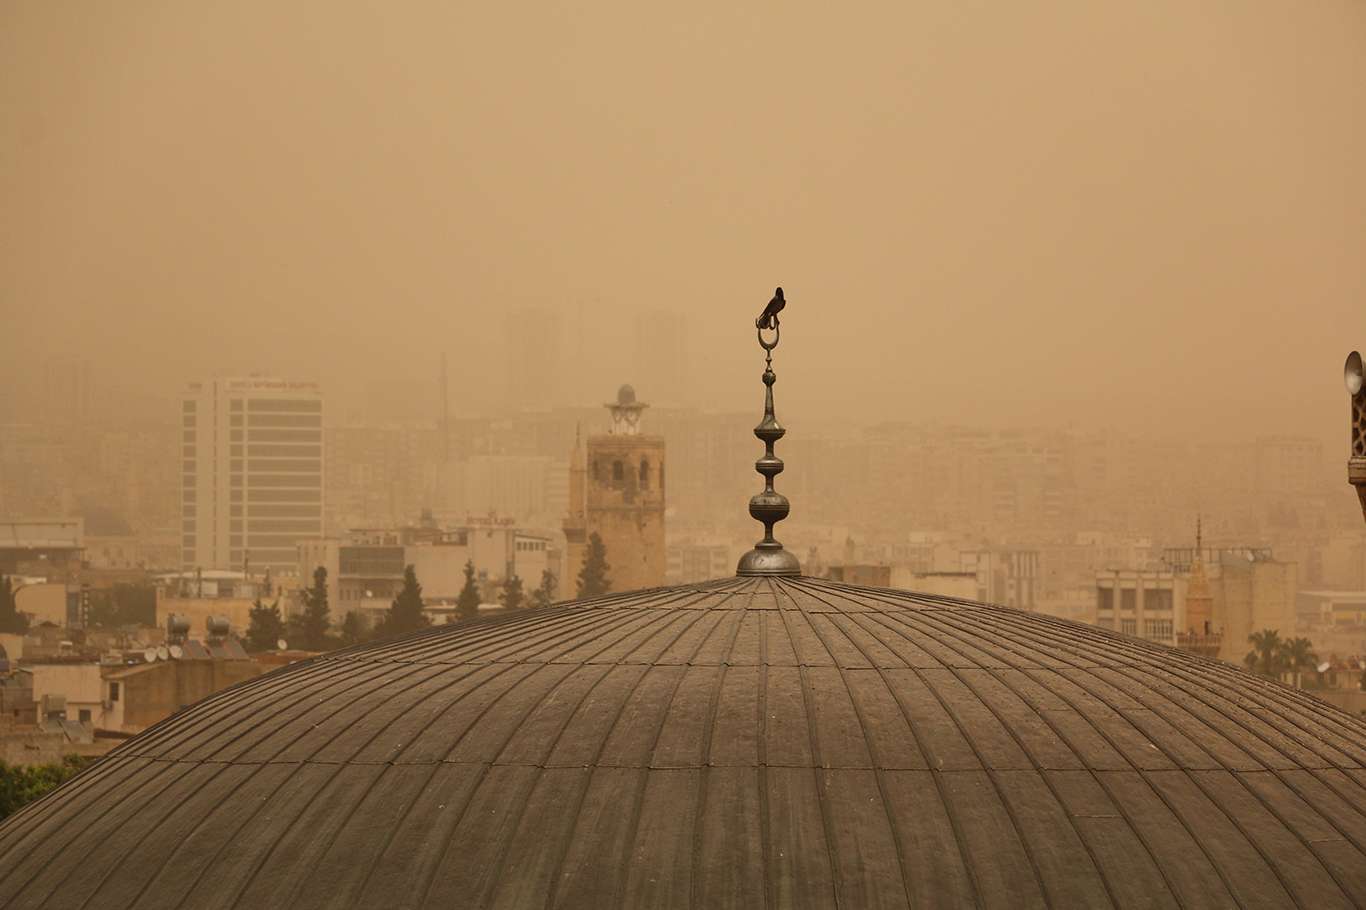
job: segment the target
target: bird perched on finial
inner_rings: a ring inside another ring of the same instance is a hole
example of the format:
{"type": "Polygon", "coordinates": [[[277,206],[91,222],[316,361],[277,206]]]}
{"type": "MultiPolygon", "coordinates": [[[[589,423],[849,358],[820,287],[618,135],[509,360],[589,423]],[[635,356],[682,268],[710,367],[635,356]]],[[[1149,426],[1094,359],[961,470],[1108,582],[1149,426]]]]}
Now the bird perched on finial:
{"type": "Polygon", "coordinates": [[[760,329],[775,329],[779,326],[777,316],[785,308],[785,299],[782,287],[776,287],[774,296],[768,303],[756,321],[756,327],[760,329]]]}

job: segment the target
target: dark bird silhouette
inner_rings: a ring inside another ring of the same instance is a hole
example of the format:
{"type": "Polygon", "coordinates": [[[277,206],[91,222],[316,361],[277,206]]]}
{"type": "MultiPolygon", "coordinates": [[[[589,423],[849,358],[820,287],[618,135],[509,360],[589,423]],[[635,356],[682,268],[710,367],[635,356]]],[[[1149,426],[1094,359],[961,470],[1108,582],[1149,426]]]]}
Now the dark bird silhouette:
{"type": "Polygon", "coordinates": [[[756,321],[756,327],[760,329],[775,329],[778,325],[778,315],[784,308],[786,304],[782,287],[777,287],[774,295],[768,303],[756,321]]]}

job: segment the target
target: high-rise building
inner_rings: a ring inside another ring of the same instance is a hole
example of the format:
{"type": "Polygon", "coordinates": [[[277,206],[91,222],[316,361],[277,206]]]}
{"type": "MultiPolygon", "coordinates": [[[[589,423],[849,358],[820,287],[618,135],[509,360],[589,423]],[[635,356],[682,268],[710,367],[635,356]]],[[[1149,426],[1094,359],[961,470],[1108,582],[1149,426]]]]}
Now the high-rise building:
{"type": "Polygon", "coordinates": [[[247,566],[252,570],[295,571],[299,540],[321,536],[323,515],[323,463],[322,400],[316,383],[252,377],[191,383],[183,399],[181,425],[182,468],[181,473],[182,564],[186,568],[223,569],[247,566]]]}
{"type": "Polygon", "coordinates": [[[545,306],[525,306],[509,310],[504,317],[504,334],[507,366],[506,383],[508,409],[512,411],[540,410],[558,403],[562,396],[561,381],[563,377],[561,358],[562,329],[559,311],[545,306]]]}

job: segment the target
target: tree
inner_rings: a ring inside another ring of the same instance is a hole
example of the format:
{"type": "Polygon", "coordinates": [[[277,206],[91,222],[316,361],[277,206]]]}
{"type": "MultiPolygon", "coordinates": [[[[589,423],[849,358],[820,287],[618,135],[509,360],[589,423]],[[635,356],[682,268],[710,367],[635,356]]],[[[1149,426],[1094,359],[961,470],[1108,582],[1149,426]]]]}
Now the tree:
{"type": "Polygon", "coordinates": [[[611,591],[611,582],[608,574],[610,567],[606,560],[606,550],[601,538],[597,532],[593,532],[590,536],[583,566],[579,572],[577,593],[580,598],[607,593],[611,591]]]}
{"type": "Polygon", "coordinates": [[[1284,666],[1294,674],[1294,683],[1298,688],[1301,684],[1301,671],[1307,667],[1312,668],[1318,664],[1318,658],[1309,639],[1301,637],[1297,637],[1282,644],[1280,656],[1284,666]]]}
{"type": "Polygon", "coordinates": [[[304,608],[301,615],[290,618],[290,636],[296,646],[309,650],[324,650],[329,646],[328,637],[330,622],[330,614],[326,584],[327,572],[324,567],[318,565],[313,574],[313,586],[304,592],[304,608]]]}
{"type": "Polygon", "coordinates": [[[5,576],[0,576],[0,633],[17,634],[22,634],[27,631],[29,624],[28,617],[17,611],[15,591],[10,578],[5,576]]]}
{"type": "Polygon", "coordinates": [[[385,616],[382,627],[383,634],[387,636],[405,634],[429,626],[430,620],[423,611],[422,589],[417,579],[414,566],[410,564],[405,567],[403,585],[399,593],[395,598],[385,616]]]}
{"type": "Polygon", "coordinates": [[[522,580],[514,573],[506,579],[499,597],[501,604],[507,609],[517,609],[523,606],[525,599],[522,580]]]}
{"type": "Polygon", "coordinates": [[[278,598],[269,608],[258,598],[253,604],[249,614],[249,624],[246,634],[246,643],[249,651],[258,652],[273,650],[277,647],[277,642],[284,637],[285,625],[280,612],[278,598]]]}
{"type": "Polygon", "coordinates": [[[457,599],[457,612],[461,619],[471,619],[476,616],[482,599],[475,577],[475,568],[471,559],[464,568],[465,580],[457,599]]]}
{"type": "Polygon", "coordinates": [[[1278,678],[1283,668],[1282,641],[1277,630],[1268,629],[1250,634],[1248,640],[1254,647],[1244,658],[1245,664],[1254,672],[1272,679],[1278,678]]]}
{"type": "Polygon", "coordinates": [[[349,646],[362,643],[371,637],[363,616],[358,610],[352,610],[347,612],[340,629],[340,637],[342,645],[349,646]]]}
{"type": "Polygon", "coordinates": [[[555,599],[556,577],[548,568],[543,570],[539,586],[532,595],[532,605],[538,607],[549,606],[555,599]]]}
{"type": "Polygon", "coordinates": [[[27,803],[37,799],[68,780],[93,761],[94,757],[83,757],[68,755],[63,757],[60,763],[40,765],[10,765],[0,760],[0,821],[27,803]]]}

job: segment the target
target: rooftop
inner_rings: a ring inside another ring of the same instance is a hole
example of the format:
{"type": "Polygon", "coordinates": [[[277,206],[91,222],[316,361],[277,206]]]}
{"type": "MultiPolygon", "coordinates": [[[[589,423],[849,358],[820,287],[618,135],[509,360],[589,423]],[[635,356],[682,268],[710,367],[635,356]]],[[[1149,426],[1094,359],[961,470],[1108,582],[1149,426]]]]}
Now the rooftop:
{"type": "Polygon", "coordinates": [[[1360,905],[1366,898],[1366,724],[1301,693],[1229,666],[1099,629],[997,606],[794,577],[755,577],[606,596],[492,620],[439,628],[294,664],[208,699],[126,743],[76,781],[0,826],[0,902],[26,906],[217,906],[390,905],[401,894],[415,906],[757,906],[796,903],[849,906],[1360,905]]]}

